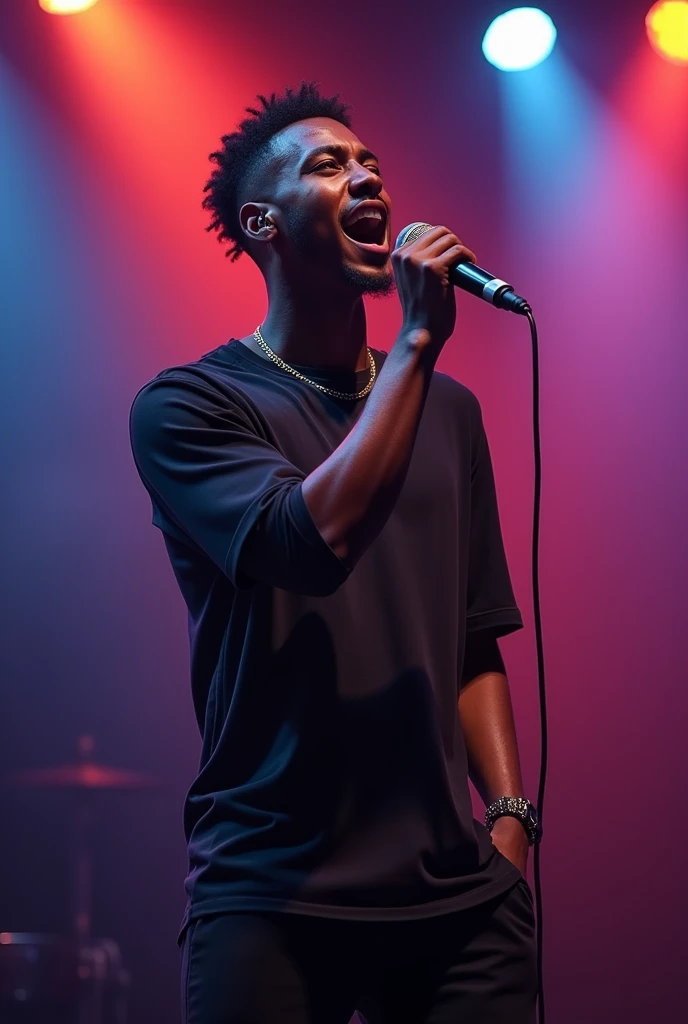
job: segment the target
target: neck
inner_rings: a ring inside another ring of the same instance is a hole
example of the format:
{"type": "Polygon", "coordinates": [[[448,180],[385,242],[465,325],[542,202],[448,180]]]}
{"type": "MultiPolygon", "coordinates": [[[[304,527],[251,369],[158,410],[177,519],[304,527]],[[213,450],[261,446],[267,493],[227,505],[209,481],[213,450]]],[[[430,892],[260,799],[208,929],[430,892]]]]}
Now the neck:
{"type": "Polygon", "coordinates": [[[282,283],[271,282],[269,288],[269,301],[268,312],[261,326],[261,332],[267,345],[286,362],[327,369],[362,370],[368,366],[366,320],[364,304],[361,295],[338,292],[324,298],[316,294],[312,286],[298,290],[291,281],[288,286],[282,283]]]}

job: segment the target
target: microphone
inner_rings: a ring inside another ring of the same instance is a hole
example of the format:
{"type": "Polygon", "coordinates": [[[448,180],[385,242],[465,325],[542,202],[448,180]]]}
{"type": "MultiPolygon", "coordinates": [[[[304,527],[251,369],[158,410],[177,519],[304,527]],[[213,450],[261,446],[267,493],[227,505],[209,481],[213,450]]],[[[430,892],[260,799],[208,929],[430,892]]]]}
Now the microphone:
{"type": "MultiPolygon", "coordinates": [[[[467,259],[460,259],[450,270],[450,279],[454,285],[498,307],[523,315],[531,311],[527,301],[515,293],[511,285],[477,266],[467,259]]],[[[403,229],[398,236],[395,245],[395,250],[406,243],[416,240],[434,226],[423,222],[414,222],[403,229]]]]}

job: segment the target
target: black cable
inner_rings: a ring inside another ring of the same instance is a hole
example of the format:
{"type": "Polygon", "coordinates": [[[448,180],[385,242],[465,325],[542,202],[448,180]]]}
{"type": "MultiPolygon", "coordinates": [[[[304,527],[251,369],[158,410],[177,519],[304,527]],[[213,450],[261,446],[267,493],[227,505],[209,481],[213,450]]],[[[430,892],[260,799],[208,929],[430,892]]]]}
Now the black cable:
{"type": "MultiPolygon", "coordinates": [[[[534,616],[537,657],[540,716],[541,748],[540,769],[537,800],[537,807],[540,823],[543,824],[544,799],[547,767],[547,724],[545,674],[538,573],[541,488],[541,466],[539,380],[539,360],[537,327],[530,307],[526,306],[523,312],[530,324],[532,346],[534,482],[534,502],[532,548],[532,581],[534,616]]],[[[543,922],[540,856],[541,845],[537,843],[534,848],[534,872],[537,942],[538,1006],[538,1024],[545,1024],[545,1009],[543,971],[543,922]]]]}

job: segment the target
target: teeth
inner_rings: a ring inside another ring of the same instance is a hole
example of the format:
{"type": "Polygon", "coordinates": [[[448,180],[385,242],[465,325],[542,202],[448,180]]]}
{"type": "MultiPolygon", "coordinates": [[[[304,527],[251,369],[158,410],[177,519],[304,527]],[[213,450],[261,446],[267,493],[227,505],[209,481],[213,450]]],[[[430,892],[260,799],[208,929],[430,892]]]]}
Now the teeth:
{"type": "Polygon", "coordinates": [[[383,221],[383,217],[381,211],[377,209],[371,209],[367,208],[356,213],[345,222],[350,225],[363,218],[375,219],[379,221],[383,221]]]}

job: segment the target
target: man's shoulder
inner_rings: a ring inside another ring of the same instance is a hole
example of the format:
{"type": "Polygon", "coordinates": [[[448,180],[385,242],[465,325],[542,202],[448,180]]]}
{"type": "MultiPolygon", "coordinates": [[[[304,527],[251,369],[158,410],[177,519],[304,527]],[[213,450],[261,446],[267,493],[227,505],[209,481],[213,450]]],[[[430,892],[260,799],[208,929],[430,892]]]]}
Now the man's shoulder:
{"type": "MultiPolygon", "coordinates": [[[[472,390],[447,372],[433,369],[432,384],[428,394],[428,400],[437,401],[444,401],[473,415],[480,410],[479,400],[472,390]]],[[[379,370],[389,354],[383,350],[372,349],[375,354],[379,370]]]]}
{"type": "Polygon", "coordinates": [[[445,371],[434,370],[432,384],[428,397],[433,396],[436,401],[445,403],[456,413],[472,421],[481,414],[480,402],[476,394],[466,385],[445,371]]]}
{"type": "Polygon", "coordinates": [[[221,359],[213,358],[218,350],[214,350],[194,360],[165,367],[139,387],[132,399],[129,414],[129,429],[133,448],[154,448],[165,445],[171,433],[180,438],[185,430],[189,438],[197,436],[199,427],[222,421],[226,426],[249,423],[255,424],[257,411],[234,379],[230,368],[221,359]]]}
{"type": "Polygon", "coordinates": [[[132,401],[132,406],[162,400],[161,395],[169,397],[175,393],[183,393],[190,399],[195,392],[202,401],[209,396],[215,396],[225,402],[229,396],[228,392],[233,392],[233,359],[226,345],[222,345],[188,362],[174,364],[163,368],[139,387],[132,401]]]}

